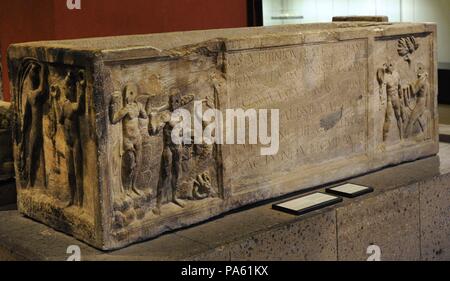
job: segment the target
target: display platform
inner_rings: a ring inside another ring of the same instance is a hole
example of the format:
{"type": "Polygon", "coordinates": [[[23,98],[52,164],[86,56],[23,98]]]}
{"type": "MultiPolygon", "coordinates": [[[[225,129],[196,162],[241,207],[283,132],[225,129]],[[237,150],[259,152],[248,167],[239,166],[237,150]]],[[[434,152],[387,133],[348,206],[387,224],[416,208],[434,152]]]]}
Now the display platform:
{"type": "MultiPolygon", "coordinates": [[[[80,247],[82,260],[288,260],[367,260],[372,253],[367,254],[370,246],[375,245],[380,248],[380,260],[450,260],[450,222],[448,215],[450,211],[450,144],[441,143],[440,155],[385,169],[350,180],[347,182],[373,187],[375,192],[353,199],[344,198],[342,203],[301,216],[295,216],[271,209],[273,203],[284,201],[289,198],[299,197],[298,193],[254,207],[229,214],[208,222],[182,230],[161,236],[155,239],[112,252],[99,251],[73,238],[24,217],[14,210],[0,211],[0,260],[67,260],[74,253],[66,254],[69,247],[74,245],[80,247]]],[[[325,186],[314,191],[321,191],[330,186],[325,186]]]]}

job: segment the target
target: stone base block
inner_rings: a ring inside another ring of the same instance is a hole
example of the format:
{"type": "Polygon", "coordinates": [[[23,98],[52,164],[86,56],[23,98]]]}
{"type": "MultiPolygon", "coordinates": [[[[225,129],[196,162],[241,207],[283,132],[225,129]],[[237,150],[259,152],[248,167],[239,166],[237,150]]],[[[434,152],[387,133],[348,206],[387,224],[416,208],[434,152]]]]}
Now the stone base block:
{"type": "Polygon", "coordinates": [[[448,216],[450,209],[450,144],[441,144],[441,155],[385,169],[350,180],[348,182],[374,187],[376,192],[354,199],[345,199],[342,203],[298,217],[270,209],[273,202],[232,213],[200,225],[161,236],[155,239],[112,252],[101,252],[71,237],[23,217],[16,211],[0,211],[0,260],[65,260],[69,257],[66,253],[68,246],[79,245],[83,260],[262,260],[367,260],[371,255],[366,252],[371,245],[379,246],[381,260],[450,260],[450,220],[448,216]]]}

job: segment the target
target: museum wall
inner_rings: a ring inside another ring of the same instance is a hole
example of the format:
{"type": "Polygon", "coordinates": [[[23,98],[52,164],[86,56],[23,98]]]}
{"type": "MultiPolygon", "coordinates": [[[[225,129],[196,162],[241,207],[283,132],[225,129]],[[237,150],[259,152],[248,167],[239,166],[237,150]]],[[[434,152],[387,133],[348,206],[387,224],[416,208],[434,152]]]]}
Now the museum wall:
{"type": "Polygon", "coordinates": [[[391,22],[436,22],[438,25],[438,53],[440,63],[450,63],[450,1],[446,0],[283,0],[263,0],[264,11],[273,11],[264,13],[264,24],[268,25],[317,22],[330,22],[333,16],[358,15],[384,15],[388,16],[391,22]],[[295,19],[283,20],[271,18],[285,14],[291,16],[304,17],[301,19],[295,19]]]}
{"type": "Polygon", "coordinates": [[[10,95],[7,76],[6,59],[6,51],[8,46],[13,43],[41,40],[63,39],[104,36],[177,31],[203,29],[241,27],[247,25],[247,1],[243,0],[212,1],[208,0],[131,0],[127,1],[113,0],[81,0],[81,10],[68,10],[65,0],[15,0],[13,1],[0,1],[0,36],[3,71],[3,87],[5,99],[9,100],[10,95]]]}
{"type": "Polygon", "coordinates": [[[440,63],[450,63],[450,16],[450,1],[446,0],[403,0],[404,4],[402,8],[402,21],[419,22],[436,22],[438,25],[438,59],[440,63]]]}

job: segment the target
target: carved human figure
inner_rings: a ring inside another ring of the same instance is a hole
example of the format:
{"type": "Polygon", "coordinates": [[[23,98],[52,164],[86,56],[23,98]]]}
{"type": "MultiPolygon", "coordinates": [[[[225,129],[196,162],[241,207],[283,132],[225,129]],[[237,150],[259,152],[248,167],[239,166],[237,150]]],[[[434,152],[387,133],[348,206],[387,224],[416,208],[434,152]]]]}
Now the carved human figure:
{"type": "Polygon", "coordinates": [[[139,126],[139,119],[147,119],[148,117],[146,112],[142,104],[136,101],[138,93],[137,85],[133,84],[128,84],[124,89],[122,95],[114,95],[112,103],[112,124],[116,124],[122,121],[123,141],[122,170],[122,177],[123,191],[127,193],[127,195],[131,196],[133,191],[136,195],[141,195],[142,193],[136,186],[138,174],[140,170],[142,158],[142,137],[139,126]],[[123,107],[119,109],[119,108],[122,103],[123,107]]]}
{"type": "Polygon", "coordinates": [[[79,118],[85,111],[86,80],[85,79],[84,71],[79,71],[77,75],[69,71],[64,80],[62,90],[56,85],[51,86],[51,96],[57,100],[58,106],[55,107],[59,123],[63,126],[66,145],[66,160],[68,172],[68,179],[71,192],[69,206],[75,205],[81,207],[83,206],[84,187],[83,186],[83,159],[80,129],[80,123],[79,118]]]}
{"type": "Polygon", "coordinates": [[[198,200],[208,198],[206,197],[214,196],[216,195],[212,187],[211,179],[208,172],[206,172],[202,174],[197,176],[193,183],[193,190],[192,192],[193,198],[198,200]]]}
{"type": "Polygon", "coordinates": [[[22,127],[22,138],[20,152],[21,164],[20,171],[23,177],[27,182],[28,187],[34,187],[38,171],[41,161],[41,156],[43,148],[43,105],[46,100],[46,90],[45,71],[44,66],[38,63],[31,63],[29,66],[28,77],[31,87],[30,92],[23,93],[26,99],[22,127]]]}
{"type": "Polygon", "coordinates": [[[391,115],[390,106],[391,104],[396,120],[400,139],[403,139],[404,135],[403,128],[403,124],[405,120],[405,114],[403,108],[402,101],[403,99],[402,94],[402,90],[400,82],[400,77],[399,73],[395,70],[392,62],[389,62],[384,65],[384,68],[378,71],[378,81],[381,87],[385,87],[386,92],[387,96],[387,107],[383,131],[383,139],[386,140],[388,135],[391,122],[391,115]]]}
{"type": "Polygon", "coordinates": [[[423,68],[423,66],[419,65],[417,73],[417,80],[411,84],[411,89],[412,93],[416,96],[416,104],[409,118],[406,128],[406,135],[407,137],[412,135],[415,122],[418,122],[423,132],[425,125],[421,123],[420,118],[424,113],[426,109],[427,105],[427,100],[429,92],[428,74],[423,68]]]}
{"type": "MultiPolygon", "coordinates": [[[[179,188],[179,181],[182,175],[182,168],[183,144],[175,144],[172,140],[172,132],[179,122],[172,120],[171,113],[190,102],[193,101],[193,96],[182,97],[180,91],[177,89],[173,89],[169,98],[169,103],[165,106],[161,107],[158,111],[166,110],[161,115],[160,123],[158,127],[162,127],[163,133],[163,149],[161,161],[160,175],[157,188],[157,205],[153,212],[159,215],[161,206],[164,204],[172,202],[181,207],[185,205],[177,197],[177,191],[179,188]]],[[[158,132],[158,128],[150,128],[150,133],[154,134],[158,132]]],[[[150,114],[151,118],[155,115],[150,114]]],[[[154,122],[150,122],[150,124],[154,124],[154,122]]]]}

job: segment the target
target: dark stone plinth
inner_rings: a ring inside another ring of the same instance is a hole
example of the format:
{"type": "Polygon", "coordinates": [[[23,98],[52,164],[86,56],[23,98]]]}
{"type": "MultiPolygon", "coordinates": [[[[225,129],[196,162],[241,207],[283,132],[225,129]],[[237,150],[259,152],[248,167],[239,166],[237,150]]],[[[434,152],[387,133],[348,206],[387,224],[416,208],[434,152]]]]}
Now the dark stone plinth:
{"type": "Polygon", "coordinates": [[[83,260],[368,260],[367,248],[373,244],[381,247],[381,260],[450,260],[450,186],[450,144],[441,144],[440,155],[381,170],[349,181],[353,183],[375,187],[375,192],[355,199],[346,199],[340,204],[298,217],[271,210],[272,201],[259,206],[229,214],[211,221],[120,250],[112,252],[101,252],[71,237],[53,230],[41,224],[20,216],[17,211],[0,211],[0,259],[9,260],[66,260],[69,255],[65,253],[70,245],[80,245],[83,260]]]}

